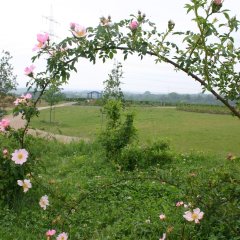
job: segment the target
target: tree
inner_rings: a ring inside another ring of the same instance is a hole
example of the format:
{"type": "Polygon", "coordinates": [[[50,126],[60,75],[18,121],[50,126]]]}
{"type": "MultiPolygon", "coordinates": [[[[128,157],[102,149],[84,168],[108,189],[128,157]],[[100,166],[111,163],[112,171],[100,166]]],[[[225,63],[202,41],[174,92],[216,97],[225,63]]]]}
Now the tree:
{"type": "Polygon", "coordinates": [[[6,111],[4,110],[7,105],[9,104],[9,99],[12,103],[13,102],[13,98],[7,95],[8,92],[14,89],[16,89],[17,84],[16,81],[16,75],[13,74],[13,67],[10,62],[10,61],[12,58],[12,57],[9,52],[5,51],[2,51],[0,55],[0,117],[2,117],[5,113],[6,111]]]}
{"type": "Polygon", "coordinates": [[[116,161],[123,148],[129,144],[133,140],[136,135],[136,130],[133,124],[134,118],[133,113],[125,112],[124,100],[124,96],[120,86],[121,82],[120,80],[123,74],[122,69],[122,63],[116,63],[110,74],[108,80],[104,81],[105,87],[103,94],[103,108],[102,113],[106,113],[106,127],[100,135],[100,140],[106,152],[106,156],[110,159],[116,161]]]}
{"type": "Polygon", "coordinates": [[[110,77],[105,81],[104,82],[105,86],[103,94],[103,102],[106,103],[109,99],[113,99],[118,100],[123,104],[124,104],[124,95],[120,87],[121,83],[120,79],[123,78],[122,64],[118,62],[117,61],[114,65],[113,69],[111,70],[111,74],[107,75],[110,77]]]}
{"type": "Polygon", "coordinates": [[[65,94],[61,93],[61,89],[53,85],[51,85],[46,91],[43,96],[43,99],[49,104],[50,108],[49,122],[52,123],[52,119],[53,105],[54,105],[63,100],[64,99],[64,95],[65,94]]]}
{"type": "Polygon", "coordinates": [[[0,59],[0,96],[4,96],[5,95],[10,91],[16,89],[17,84],[16,79],[16,75],[13,74],[13,67],[10,62],[10,61],[12,58],[12,57],[8,51],[2,51],[0,59]]]}

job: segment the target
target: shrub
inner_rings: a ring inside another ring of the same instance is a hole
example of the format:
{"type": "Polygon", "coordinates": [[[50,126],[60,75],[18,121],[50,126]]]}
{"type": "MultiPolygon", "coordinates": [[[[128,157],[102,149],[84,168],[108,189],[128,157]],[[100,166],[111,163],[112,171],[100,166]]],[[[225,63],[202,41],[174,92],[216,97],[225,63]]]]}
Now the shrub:
{"type": "Polygon", "coordinates": [[[132,171],[137,168],[145,168],[156,165],[157,164],[161,165],[172,162],[173,156],[173,155],[170,150],[169,143],[165,141],[160,140],[146,146],[139,146],[135,144],[129,145],[124,148],[121,153],[118,159],[118,164],[120,165],[121,169],[125,170],[132,171]]]}

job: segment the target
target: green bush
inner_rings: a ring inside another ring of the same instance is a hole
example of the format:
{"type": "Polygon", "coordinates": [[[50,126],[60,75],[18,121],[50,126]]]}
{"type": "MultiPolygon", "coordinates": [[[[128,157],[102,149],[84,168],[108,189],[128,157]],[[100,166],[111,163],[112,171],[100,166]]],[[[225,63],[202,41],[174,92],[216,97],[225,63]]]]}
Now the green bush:
{"type": "Polygon", "coordinates": [[[137,168],[146,168],[158,164],[161,166],[167,163],[171,163],[172,159],[173,159],[173,155],[170,150],[169,143],[161,140],[162,141],[157,141],[153,143],[146,146],[139,146],[136,144],[129,145],[124,148],[121,153],[118,159],[118,164],[120,165],[121,169],[125,170],[132,171],[137,168]]]}
{"type": "MultiPolygon", "coordinates": [[[[17,181],[18,180],[30,179],[32,183],[33,177],[37,177],[40,172],[41,167],[42,169],[42,164],[39,157],[42,152],[42,148],[37,148],[38,144],[36,140],[32,137],[28,136],[25,143],[29,146],[34,146],[29,153],[29,156],[27,160],[24,164],[20,165],[15,164],[11,159],[11,155],[14,150],[19,148],[16,143],[11,140],[3,137],[5,136],[0,136],[0,151],[1,149],[0,158],[0,204],[5,205],[16,208],[20,207],[22,199],[26,197],[27,193],[24,193],[22,187],[18,186],[17,181]],[[4,155],[2,151],[7,148],[8,154],[4,155]]],[[[33,188],[37,189],[37,186],[33,188]]]]}

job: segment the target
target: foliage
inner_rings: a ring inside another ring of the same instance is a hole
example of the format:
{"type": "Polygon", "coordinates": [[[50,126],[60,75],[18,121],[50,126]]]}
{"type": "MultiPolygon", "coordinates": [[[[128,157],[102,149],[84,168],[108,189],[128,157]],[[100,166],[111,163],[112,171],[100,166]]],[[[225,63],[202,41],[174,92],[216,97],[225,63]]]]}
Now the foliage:
{"type": "Polygon", "coordinates": [[[51,85],[45,92],[42,98],[49,104],[50,108],[49,114],[50,112],[49,119],[50,124],[52,121],[52,117],[53,105],[54,105],[58,103],[64,99],[64,95],[59,88],[53,85],[51,85]]]}
{"type": "MultiPolygon", "coordinates": [[[[147,19],[140,11],[137,16],[132,15],[130,19],[111,24],[111,18],[101,18],[101,24],[96,28],[85,28],[75,23],[70,24],[72,36],[57,44],[51,42],[47,33],[37,35],[38,44],[33,48],[39,52],[31,59],[34,61],[42,56],[47,57],[46,71],[34,74],[35,66],[26,67],[25,72],[31,79],[27,84],[29,88],[33,87],[35,92],[39,91],[38,97],[32,101],[32,94],[23,95],[14,102],[16,106],[13,111],[16,115],[20,114],[26,121],[25,128],[13,130],[6,119],[1,120],[0,129],[9,150],[3,152],[1,158],[1,187],[9,200],[12,196],[22,198],[11,189],[22,189],[25,194],[31,187],[29,178],[35,175],[34,166],[39,167],[38,156],[49,160],[44,165],[51,170],[42,182],[34,180],[40,187],[39,192],[33,190],[34,201],[25,202],[30,206],[36,203],[36,197],[42,196],[38,205],[46,211],[37,215],[38,220],[43,219],[40,229],[52,226],[57,229],[58,233],[64,229],[68,230],[70,238],[77,239],[153,239],[161,237],[165,239],[165,232],[168,239],[239,239],[239,221],[238,217],[239,195],[239,158],[228,155],[228,163],[219,166],[208,164],[208,168],[203,169],[204,165],[199,165],[199,160],[206,164],[204,158],[194,157],[179,159],[189,163],[185,167],[173,162],[175,158],[166,154],[168,145],[161,142],[145,149],[151,165],[160,164],[141,171],[135,170],[133,174],[117,172],[115,167],[109,162],[104,161],[101,148],[94,146],[85,148],[89,151],[82,151],[83,145],[75,148],[83,154],[58,156],[57,162],[50,168],[49,158],[54,161],[44,141],[40,146],[35,142],[32,143],[26,135],[31,119],[38,114],[36,106],[46,89],[52,85],[57,88],[66,83],[70,77],[70,70],[78,71],[75,66],[81,56],[95,63],[97,56],[103,60],[112,59],[118,50],[122,51],[125,59],[136,51],[141,59],[147,54],[155,57],[156,63],[165,62],[186,73],[203,86],[203,91],[208,90],[232,111],[232,113],[240,118],[239,105],[239,73],[236,69],[240,58],[240,50],[234,43],[234,31],[238,31],[239,21],[234,17],[230,17],[227,10],[221,10],[224,2],[217,0],[211,1],[209,6],[207,0],[191,0],[191,4],[186,4],[187,12],[193,12],[199,32],[173,32],[175,24],[169,20],[166,32],[158,33],[156,26],[147,19]],[[166,40],[169,34],[176,35],[179,43],[179,35],[183,37],[183,51],[174,43],[166,40]],[[220,24],[212,17],[220,12],[225,20],[220,24]],[[186,202],[186,209],[178,208],[179,203],[175,204],[178,199],[186,202]],[[165,221],[159,221],[159,210],[168,216],[165,221]],[[129,200],[122,205],[122,199],[134,199],[133,204],[129,206],[129,200]],[[58,177],[57,182],[46,177],[58,177]],[[45,183],[56,184],[54,189],[45,183]],[[102,204],[108,202],[107,206],[101,209],[102,204]],[[231,105],[230,101],[235,101],[237,105],[231,105]],[[116,210],[109,214],[109,208],[116,210]],[[188,165],[198,159],[196,164],[188,165]],[[10,177],[4,174],[10,171],[10,177]],[[79,231],[79,222],[83,227],[79,231]],[[78,223],[77,229],[72,225],[78,223]],[[162,164],[168,161],[172,164],[162,164]],[[49,194],[50,204],[46,192],[49,194]],[[89,158],[93,157],[92,163],[89,158]],[[192,180],[195,176],[197,181],[192,180]],[[210,41],[214,37],[215,41],[210,41]]],[[[124,122],[121,117],[123,103],[119,100],[110,99],[106,104],[107,116],[107,127],[101,139],[109,158],[119,157],[122,149],[128,145],[134,136],[133,115],[127,114],[124,122]]],[[[25,227],[29,221],[29,214],[20,223],[25,227]]],[[[126,152],[126,160],[131,160],[134,150],[130,153],[126,152]]],[[[6,239],[12,234],[12,226],[10,231],[5,231],[6,239]]],[[[2,219],[12,219],[8,212],[2,219]]],[[[128,161],[131,168],[133,168],[132,161],[128,161]]],[[[58,155],[58,150],[53,155],[58,155]]]]}
{"type": "Polygon", "coordinates": [[[117,62],[111,71],[111,74],[109,74],[109,78],[108,79],[104,81],[105,86],[103,94],[103,104],[106,104],[108,100],[112,99],[117,100],[119,100],[123,105],[124,103],[124,95],[120,87],[121,83],[120,80],[123,76],[122,65],[121,63],[117,62]]]}
{"type": "MultiPolygon", "coordinates": [[[[15,212],[5,207],[0,210],[0,234],[5,240],[22,239],[17,236],[31,240],[44,239],[44,234],[49,228],[58,230],[65,229],[69,234],[69,239],[159,239],[165,231],[168,239],[191,239],[195,240],[206,239],[238,239],[239,225],[239,211],[237,207],[239,203],[239,177],[240,167],[238,159],[230,160],[195,153],[182,155],[174,154],[173,159],[165,164],[155,164],[146,168],[141,168],[131,172],[119,172],[110,162],[106,162],[100,146],[96,144],[76,143],[65,145],[50,140],[46,145],[45,140],[35,139],[31,149],[35,152],[39,152],[46,170],[38,180],[41,187],[50,193],[51,205],[47,211],[40,210],[36,203],[26,195],[21,212],[15,212]],[[204,212],[204,216],[200,223],[188,222],[182,217],[187,208],[182,205],[178,207],[175,204],[181,200],[187,205],[191,204],[190,209],[198,207],[204,212]],[[162,221],[158,218],[160,214],[166,214],[166,219],[162,221]]],[[[166,145],[156,144],[167,151],[166,145]]],[[[41,193],[35,193],[37,198],[41,193]]]]}
{"type": "Polygon", "coordinates": [[[239,88],[238,79],[239,73],[236,67],[239,63],[239,47],[234,42],[239,25],[239,21],[235,17],[231,17],[227,10],[223,9],[224,4],[216,8],[212,6],[216,3],[205,0],[198,1],[192,0],[185,6],[188,13],[192,12],[195,16],[193,20],[198,28],[198,32],[188,31],[185,32],[179,31],[174,32],[175,25],[173,21],[169,21],[165,32],[158,31],[155,24],[146,18],[145,14],[139,13],[136,15],[131,15],[130,19],[122,20],[118,22],[109,24],[101,24],[94,28],[90,27],[83,31],[83,35],[76,34],[76,29],[72,26],[71,30],[73,34],[73,37],[68,37],[58,44],[47,41],[44,46],[33,59],[33,61],[48,53],[46,72],[38,73],[41,80],[43,74],[48,73],[51,77],[51,82],[59,86],[66,83],[69,79],[71,70],[77,71],[75,65],[82,56],[95,64],[98,57],[104,62],[108,59],[112,59],[118,51],[122,51],[125,60],[130,54],[137,53],[141,60],[144,56],[149,55],[153,57],[156,63],[165,62],[172,65],[175,69],[185,73],[200,83],[204,91],[209,91],[218,99],[232,111],[232,113],[240,118],[239,107],[239,88]],[[132,29],[130,26],[133,20],[137,23],[136,28],[132,29]],[[232,101],[236,101],[236,105],[232,105],[232,101]],[[179,45],[182,39],[183,44],[179,45]],[[48,54],[54,52],[54,54],[48,54]]]}
{"type": "MultiPolygon", "coordinates": [[[[27,162],[23,165],[17,165],[11,160],[11,156],[10,154],[14,149],[18,148],[15,142],[11,140],[7,140],[0,136],[0,148],[1,152],[0,159],[1,164],[0,165],[0,206],[7,206],[11,208],[18,209],[20,208],[26,198],[25,194],[20,187],[16,184],[18,180],[24,179],[26,176],[30,179],[34,181],[35,177],[37,179],[39,174],[41,173],[42,169],[41,159],[39,159],[39,150],[36,151],[36,148],[33,143],[35,142],[32,137],[28,137],[26,142],[32,149],[29,157],[27,162]],[[2,154],[3,150],[7,150],[7,154],[2,154]]],[[[34,186],[35,190],[38,189],[38,186],[34,186]]]]}
{"type": "Polygon", "coordinates": [[[106,85],[103,94],[103,107],[101,110],[106,116],[106,125],[105,130],[103,130],[99,137],[99,140],[104,148],[105,149],[107,158],[112,160],[116,160],[122,149],[130,143],[134,138],[136,133],[136,129],[133,125],[134,118],[133,113],[125,113],[125,120],[123,120],[124,104],[124,97],[120,87],[120,79],[122,76],[122,66],[119,62],[114,67],[109,75],[109,78],[103,83],[106,85]]]}
{"type": "Polygon", "coordinates": [[[192,104],[182,104],[177,106],[177,110],[185,111],[190,112],[206,113],[215,114],[231,114],[231,113],[228,108],[227,108],[223,106],[204,105],[192,104]]]}
{"type": "Polygon", "coordinates": [[[12,57],[8,51],[2,51],[0,57],[0,97],[3,98],[1,97],[5,95],[10,91],[16,89],[17,84],[16,81],[16,75],[14,75],[13,71],[13,67],[11,63],[10,62],[12,58],[12,57]]]}
{"type": "Polygon", "coordinates": [[[165,141],[160,140],[153,142],[153,143],[146,146],[140,146],[136,144],[129,145],[125,147],[122,151],[120,156],[118,160],[118,163],[121,169],[129,171],[132,171],[136,169],[146,169],[151,166],[158,165],[162,167],[165,164],[169,164],[173,160],[173,156],[171,152],[170,153],[169,143],[165,141]]]}

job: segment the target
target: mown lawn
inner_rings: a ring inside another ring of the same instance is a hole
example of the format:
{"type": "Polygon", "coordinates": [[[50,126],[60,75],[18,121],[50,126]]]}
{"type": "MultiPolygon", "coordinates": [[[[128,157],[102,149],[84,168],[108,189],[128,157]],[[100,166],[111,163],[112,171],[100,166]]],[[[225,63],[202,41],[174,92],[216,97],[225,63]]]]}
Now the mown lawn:
{"type": "MultiPolygon", "coordinates": [[[[190,152],[193,150],[202,151],[207,153],[225,155],[230,152],[236,154],[240,154],[240,121],[236,118],[227,115],[196,113],[178,111],[174,108],[170,109],[166,108],[150,107],[137,107],[129,109],[135,113],[135,125],[138,131],[140,144],[150,141],[157,138],[164,138],[168,139],[175,150],[182,152],[190,152]]],[[[70,107],[57,108],[55,114],[55,122],[51,124],[48,123],[49,119],[49,110],[41,111],[39,119],[34,119],[31,125],[32,127],[64,135],[77,136],[93,140],[104,126],[105,121],[104,117],[101,113],[99,107],[77,106],[70,107]]]]}

